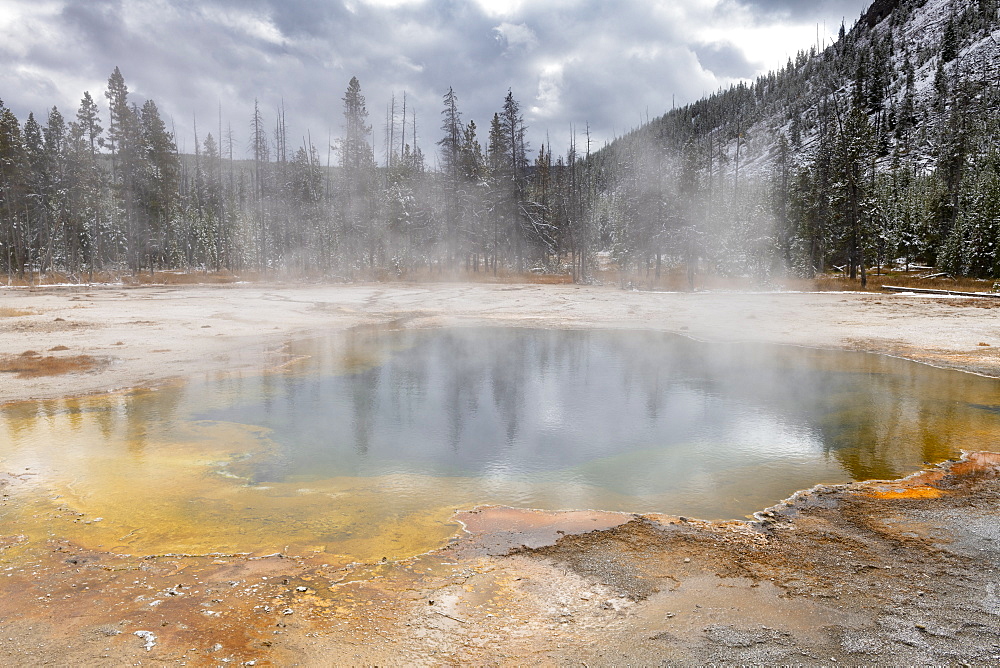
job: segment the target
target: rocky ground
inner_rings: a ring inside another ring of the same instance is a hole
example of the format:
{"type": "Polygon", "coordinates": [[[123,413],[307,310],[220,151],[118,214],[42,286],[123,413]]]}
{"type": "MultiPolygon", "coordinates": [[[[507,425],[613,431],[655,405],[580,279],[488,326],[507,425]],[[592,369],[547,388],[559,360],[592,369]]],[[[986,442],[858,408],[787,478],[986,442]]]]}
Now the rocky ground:
{"type": "MultiPolygon", "coordinates": [[[[53,516],[46,541],[19,534],[12,500],[28,474],[9,470],[2,480],[5,525],[0,525],[0,619],[0,661],[9,665],[108,665],[166,663],[197,665],[682,664],[987,664],[1000,662],[1000,593],[998,589],[1000,458],[978,453],[901,482],[874,482],[810,489],[746,522],[709,523],[690,518],[602,513],[545,513],[489,508],[463,513],[466,535],[438,551],[397,562],[338,566],[300,555],[120,555],[84,549],[59,532],[67,517],[53,516]]],[[[880,352],[992,375],[1000,373],[1000,331],[992,300],[856,294],[652,294],[603,287],[445,284],[441,285],[158,287],[127,289],[100,287],[0,291],[0,358],[13,360],[32,350],[37,356],[98,359],[96,366],[51,376],[0,374],[0,402],[110,391],[234,367],[266,369],[282,362],[281,344],[291,338],[370,323],[402,322],[409,326],[516,324],[549,327],[639,328],[674,331],[709,340],[746,340],[880,352]]]]}

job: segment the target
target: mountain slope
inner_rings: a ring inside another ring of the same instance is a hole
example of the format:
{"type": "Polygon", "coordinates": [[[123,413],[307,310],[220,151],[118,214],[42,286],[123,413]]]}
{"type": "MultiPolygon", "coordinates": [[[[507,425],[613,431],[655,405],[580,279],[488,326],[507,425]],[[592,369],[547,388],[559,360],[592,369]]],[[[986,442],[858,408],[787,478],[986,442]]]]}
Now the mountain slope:
{"type": "Polygon", "coordinates": [[[822,51],[801,51],[783,68],[664,115],[606,147],[599,156],[605,188],[602,237],[623,262],[671,253],[685,263],[699,256],[720,271],[757,274],[764,278],[780,270],[806,274],[844,265],[853,277],[871,265],[899,258],[939,264],[950,272],[983,276],[1000,276],[997,213],[1000,209],[995,138],[1000,127],[1000,23],[997,0],[961,3],[944,0],[882,0],[872,5],[855,25],[822,51]],[[633,207],[632,218],[614,214],[628,198],[654,201],[653,207],[633,207]]]}

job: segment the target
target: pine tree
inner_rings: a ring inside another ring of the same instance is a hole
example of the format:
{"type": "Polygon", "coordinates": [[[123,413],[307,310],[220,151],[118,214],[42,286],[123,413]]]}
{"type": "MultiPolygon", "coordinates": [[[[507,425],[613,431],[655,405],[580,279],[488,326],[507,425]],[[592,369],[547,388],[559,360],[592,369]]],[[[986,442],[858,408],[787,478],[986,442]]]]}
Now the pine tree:
{"type": "Polygon", "coordinates": [[[873,130],[857,96],[854,103],[845,116],[838,113],[838,129],[839,133],[833,167],[835,182],[834,188],[835,210],[842,225],[840,230],[846,247],[850,278],[855,279],[860,271],[861,286],[866,288],[867,278],[865,253],[873,211],[873,207],[868,178],[872,166],[873,130]]]}
{"type": "Polygon", "coordinates": [[[177,202],[180,172],[180,165],[172,135],[167,130],[154,101],[147,99],[138,115],[140,122],[140,135],[142,144],[141,159],[143,181],[141,185],[140,202],[148,247],[144,249],[150,271],[156,266],[174,266],[181,257],[182,252],[175,226],[175,214],[179,207],[177,202]]]}
{"type": "Polygon", "coordinates": [[[489,254],[489,237],[482,193],[487,182],[487,168],[483,150],[478,138],[476,122],[470,120],[463,130],[460,152],[460,174],[462,181],[462,188],[460,192],[460,216],[461,232],[471,245],[471,269],[477,273],[480,268],[480,254],[485,262],[489,254]]]}
{"type": "Polygon", "coordinates": [[[487,147],[488,185],[489,189],[487,204],[490,219],[492,223],[492,238],[490,242],[490,251],[493,274],[497,274],[502,241],[500,229],[502,224],[506,230],[510,218],[508,188],[512,178],[508,165],[508,140],[501,123],[499,112],[495,113],[491,121],[487,147]]]}
{"type": "Polygon", "coordinates": [[[522,206],[526,196],[527,149],[526,130],[519,104],[509,89],[499,116],[499,124],[506,150],[502,162],[504,201],[504,207],[509,227],[508,237],[513,243],[513,248],[515,267],[517,271],[523,271],[525,259],[525,245],[531,232],[531,220],[522,215],[528,210],[522,206]]]}
{"type": "Polygon", "coordinates": [[[27,238],[27,222],[23,213],[24,209],[26,172],[23,137],[20,124],[13,112],[0,101],[0,208],[0,250],[7,273],[23,278],[26,266],[27,238]]]}
{"type": "Polygon", "coordinates": [[[438,145],[441,149],[441,165],[444,172],[450,179],[455,180],[460,175],[461,165],[461,154],[463,129],[460,113],[457,106],[457,96],[454,91],[450,86],[443,98],[442,121],[441,130],[443,134],[442,139],[438,141],[438,145]]]}
{"type": "Polygon", "coordinates": [[[442,121],[441,129],[444,136],[437,143],[441,150],[441,167],[444,173],[444,199],[446,236],[448,244],[449,259],[452,264],[461,252],[459,248],[459,222],[461,207],[458,199],[464,177],[462,173],[463,165],[462,147],[463,135],[461,116],[457,106],[457,96],[450,86],[443,98],[442,121]]]}
{"type": "Polygon", "coordinates": [[[217,271],[227,264],[227,255],[223,250],[228,247],[224,232],[224,212],[222,207],[223,197],[221,178],[221,151],[213,135],[209,132],[205,138],[200,152],[204,160],[204,168],[201,172],[202,185],[197,191],[200,206],[204,207],[203,213],[204,231],[201,235],[205,264],[211,266],[217,271]]]}
{"type": "Polygon", "coordinates": [[[474,121],[470,120],[469,124],[464,128],[463,133],[460,158],[461,173],[463,177],[474,182],[479,180],[483,175],[485,160],[477,135],[477,127],[474,121]]]}
{"type": "Polygon", "coordinates": [[[945,60],[942,58],[938,58],[933,85],[935,94],[934,101],[935,108],[939,113],[944,111],[949,96],[950,88],[950,83],[948,74],[945,67],[945,60]]]}
{"type": "Polygon", "coordinates": [[[258,270],[262,273],[266,273],[268,266],[268,226],[266,201],[269,195],[270,151],[263,115],[260,109],[259,101],[255,98],[253,117],[251,121],[251,150],[253,157],[253,168],[251,186],[251,193],[253,204],[251,228],[256,237],[256,256],[258,270]]]}
{"type": "Polygon", "coordinates": [[[382,231],[373,228],[376,221],[373,187],[374,156],[368,138],[372,127],[367,123],[368,113],[358,78],[352,77],[343,98],[344,134],[339,147],[342,167],[344,172],[342,218],[342,232],[348,243],[347,253],[350,259],[366,253],[369,266],[374,268],[382,231]]]}
{"type": "Polygon", "coordinates": [[[93,282],[95,270],[102,268],[105,242],[100,203],[102,186],[102,178],[98,163],[98,149],[104,142],[98,108],[89,92],[85,92],[77,112],[75,122],[69,126],[69,157],[71,217],[80,236],[91,280],[93,282]]]}
{"type": "Polygon", "coordinates": [[[943,192],[947,194],[942,200],[939,207],[939,221],[938,240],[946,240],[958,221],[962,208],[962,196],[963,182],[966,176],[971,130],[968,114],[964,111],[970,107],[969,91],[963,88],[958,90],[941,131],[939,144],[937,174],[943,183],[943,192]]]}
{"type": "Polygon", "coordinates": [[[371,126],[367,124],[368,114],[365,98],[361,91],[360,83],[356,77],[352,77],[343,98],[344,106],[343,114],[345,135],[340,144],[341,164],[348,172],[358,172],[368,169],[374,160],[368,138],[371,132],[371,126]]]}
{"type": "Polygon", "coordinates": [[[72,203],[69,197],[70,183],[68,179],[68,134],[66,120],[55,106],[48,113],[44,134],[47,217],[49,224],[45,230],[44,247],[39,258],[41,272],[52,268],[57,250],[61,250],[67,269],[74,278],[78,277],[81,269],[81,251],[85,241],[85,230],[72,216],[72,203]],[[57,244],[61,244],[62,248],[57,249],[57,244]]]}
{"type": "Polygon", "coordinates": [[[99,111],[96,104],[88,91],[85,91],[76,115],[76,123],[81,127],[81,136],[85,138],[88,144],[91,155],[96,156],[98,147],[104,144],[102,136],[103,129],[100,124],[99,111]]]}
{"type": "Polygon", "coordinates": [[[867,97],[867,108],[870,113],[878,113],[882,111],[889,83],[889,77],[891,65],[888,45],[873,37],[869,62],[869,75],[867,97]]]}
{"type": "Polygon", "coordinates": [[[109,103],[109,125],[107,133],[111,154],[111,180],[116,202],[113,211],[113,223],[118,229],[118,236],[123,239],[124,252],[128,266],[134,275],[139,273],[143,266],[147,244],[146,229],[137,217],[137,190],[136,177],[141,172],[140,138],[138,110],[129,105],[127,87],[119,68],[115,67],[108,81],[108,88],[105,95],[109,103]]]}
{"type": "MultiPolygon", "coordinates": [[[[110,114],[109,118],[108,139],[112,157],[113,170],[115,170],[116,161],[119,155],[123,150],[127,135],[126,131],[130,120],[130,110],[128,104],[128,89],[117,65],[108,80],[108,88],[105,95],[109,103],[110,114]]],[[[84,102],[81,106],[81,113],[89,113],[89,109],[85,112],[83,107],[89,95],[85,94],[84,102]]]]}
{"type": "Polygon", "coordinates": [[[519,191],[523,191],[524,185],[523,180],[527,165],[527,156],[528,144],[526,140],[526,129],[520,109],[520,105],[513,96],[512,92],[509,88],[500,117],[500,126],[505,138],[505,143],[508,153],[505,160],[510,171],[510,178],[519,191]]]}
{"type": "Polygon", "coordinates": [[[50,191],[44,144],[41,128],[30,111],[23,128],[24,173],[26,190],[25,213],[25,255],[24,260],[30,271],[37,269],[40,274],[43,270],[40,261],[43,246],[50,227],[48,197],[50,191]]]}
{"type": "Polygon", "coordinates": [[[941,60],[945,63],[951,62],[957,56],[958,48],[958,37],[954,18],[950,15],[943,32],[940,47],[940,54],[941,60]]]}
{"type": "Polygon", "coordinates": [[[915,71],[908,54],[904,58],[903,70],[904,82],[904,92],[903,99],[897,114],[895,130],[897,140],[903,145],[904,150],[909,151],[910,132],[917,122],[915,103],[915,71]]]}

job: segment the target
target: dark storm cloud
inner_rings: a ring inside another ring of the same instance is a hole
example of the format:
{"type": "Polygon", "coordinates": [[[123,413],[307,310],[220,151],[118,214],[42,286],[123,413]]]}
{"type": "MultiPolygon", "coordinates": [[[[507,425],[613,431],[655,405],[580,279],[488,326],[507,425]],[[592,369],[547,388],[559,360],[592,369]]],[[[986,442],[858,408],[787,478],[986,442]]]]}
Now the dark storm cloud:
{"type": "Polygon", "coordinates": [[[699,61],[704,68],[720,76],[731,78],[751,78],[756,72],[759,67],[748,61],[744,53],[734,45],[723,43],[715,43],[695,46],[694,49],[699,61]]]}
{"type": "Polygon", "coordinates": [[[740,4],[751,7],[759,12],[764,20],[773,18],[811,21],[826,20],[831,26],[835,23],[838,27],[841,20],[845,20],[849,27],[867,8],[871,4],[869,0],[814,0],[810,2],[804,2],[800,0],[738,0],[740,4]]]}
{"type": "MultiPolygon", "coordinates": [[[[337,138],[342,124],[342,97],[351,76],[358,76],[367,99],[378,160],[382,159],[383,128],[390,97],[395,93],[398,117],[406,91],[408,144],[412,142],[412,121],[416,113],[419,144],[430,159],[439,136],[441,97],[450,85],[457,92],[464,121],[476,120],[482,141],[509,88],[521,103],[534,151],[549,136],[557,153],[564,151],[574,125],[579,145],[588,124],[596,146],[678,103],[689,102],[743,77],[783,64],[785,52],[771,57],[761,50],[763,29],[824,19],[822,12],[859,13],[858,4],[826,0],[818,6],[784,0],[618,0],[554,0],[545,3],[510,0],[3,0],[9,9],[0,14],[0,56],[8,66],[0,70],[0,97],[23,119],[29,109],[41,114],[55,103],[71,118],[85,89],[101,104],[109,73],[119,65],[135,101],[153,98],[176,132],[182,150],[194,151],[194,118],[202,138],[208,130],[218,135],[218,109],[232,126],[237,156],[244,152],[255,98],[271,128],[279,108],[284,107],[292,147],[297,147],[308,130],[325,158],[327,137],[337,138]]],[[[788,55],[809,46],[808,35],[802,43],[787,44],[788,55]]]]}

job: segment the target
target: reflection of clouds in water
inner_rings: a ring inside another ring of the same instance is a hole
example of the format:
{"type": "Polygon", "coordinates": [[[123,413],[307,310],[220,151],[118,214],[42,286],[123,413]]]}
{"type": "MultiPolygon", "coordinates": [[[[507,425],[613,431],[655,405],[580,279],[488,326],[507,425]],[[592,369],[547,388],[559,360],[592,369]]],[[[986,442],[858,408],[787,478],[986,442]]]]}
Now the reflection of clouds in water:
{"type": "MultiPolygon", "coordinates": [[[[299,374],[295,381],[304,388],[283,395],[269,388],[267,407],[260,411],[252,401],[221,412],[229,419],[250,421],[266,419],[283,444],[289,475],[380,474],[392,471],[419,471],[437,475],[525,476],[584,467],[591,461],[616,459],[621,475],[642,486],[678,487],[699,472],[777,460],[789,461],[834,454],[868,472],[884,466],[878,456],[850,457],[840,451],[860,447],[872,424],[888,419],[887,401],[898,416],[905,401],[892,395],[894,390],[911,391],[904,374],[886,374],[882,358],[840,355],[841,362],[831,362],[829,353],[750,346],[708,345],[658,333],[563,331],[508,329],[460,329],[393,333],[386,336],[313,342],[313,359],[325,361],[316,374],[299,374]],[[382,359],[383,363],[345,374],[337,372],[342,359],[382,359]],[[322,347],[343,345],[337,356],[322,347]]],[[[589,483],[615,485],[599,470],[590,474],[589,483]]],[[[898,435],[899,428],[881,429],[879,433],[898,435]]]]}
{"type": "Polygon", "coordinates": [[[787,461],[791,458],[807,458],[823,452],[823,440],[817,429],[810,427],[806,424],[793,422],[784,416],[771,414],[766,411],[745,410],[737,412],[733,421],[729,426],[729,434],[723,435],[723,439],[731,444],[731,451],[750,454],[764,458],[779,458],[787,461]]]}
{"type": "Polygon", "coordinates": [[[1000,404],[996,381],[873,356],[747,345],[710,345],[653,332],[559,331],[508,329],[465,329],[340,335],[296,344],[294,352],[311,356],[286,374],[244,375],[194,382],[165,390],[66,402],[30,402],[0,410],[0,455],[9,467],[62,467],[85,480],[110,462],[119,475],[170,486],[176,461],[227,463],[223,470],[277,490],[284,484],[326,490],[313,496],[346,508],[355,494],[368,494],[374,507],[391,508],[490,502],[549,508],[655,509],[707,516],[738,516],[804,487],[856,477],[895,477],[929,460],[952,456],[958,446],[985,445],[1000,429],[1000,413],[982,408],[1000,404]],[[336,476],[359,476],[348,490],[329,488],[336,476]]]}
{"type": "Polygon", "coordinates": [[[538,400],[541,407],[540,414],[540,423],[543,428],[549,430],[562,430],[569,427],[564,402],[566,391],[559,384],[555,376],[551,375],[540,383],[538,400]]]}
{"type": "Polygon", "coordinates": [[[731,419],[716,432],[702,435],[689,441],[673,443],[668,447],[643,450],[623,457],[603,461],[586,468],[594,484],[602,483],[622,493],[649,499],[667,496],[693,499],[700,498],[702,503],[718,495],[725,481],[737,476],[743,478],[740,487],[764,486],[770,481],[760,480],[762,474],[776,481],[784,480],[784,494],[820,481],[827,481],[832,472],[840,480],[839,466],[830,466],[825,462],[823,443],[817,431],[804,424],[795,424],[781,416],[743,406],[731,410],[731,419]]]}

